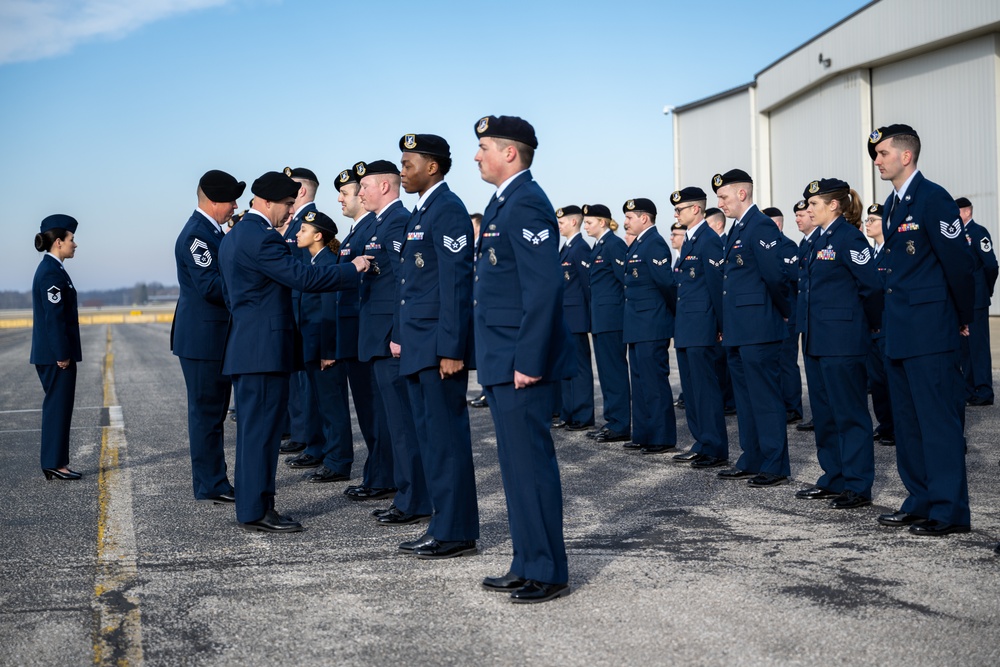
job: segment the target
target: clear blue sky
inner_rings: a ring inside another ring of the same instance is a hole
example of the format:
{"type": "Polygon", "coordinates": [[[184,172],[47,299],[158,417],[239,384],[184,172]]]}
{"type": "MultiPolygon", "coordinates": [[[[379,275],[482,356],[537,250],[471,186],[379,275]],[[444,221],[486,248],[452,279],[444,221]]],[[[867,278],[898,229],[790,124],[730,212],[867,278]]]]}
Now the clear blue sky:
{"type": "MultiPolygon", "coordinates": [[[[338,172],[359,160],[399,159],[398,138],[408,132],[441,134],[451,143],[454,166],[447,180],[471,211],[482,210],[493,191],[474,167],[474,122],[488,114],[520,115],[534,124],[540,143],[532,172],[556,206],[605,202],[616,215],[625,199],[646,196],[665,207],[673,186],[671,118],[662,111],[751,81],[756,72],[867,3],[863,0],[736,2],[729,0],[554,3],[520,0],[506,2],[258,0],[4,0],[0,5],[0,183],[8,241],[0,247],[0,290],[28,290],[39,258],[31,243],[42,217],[59,211],[79,219],[77,257],[66,265],[79,290],[113,288],[148,282],[176,283],[172,245],[194,207],[197,180],[206,169],[220,168],[249,183],[265,171],[300,166],[312,168],[321,180],[317,206],[341,221],[333,180],[338,172]]],[[[249,186],[240,207],[250,200],[249,186]]]]}

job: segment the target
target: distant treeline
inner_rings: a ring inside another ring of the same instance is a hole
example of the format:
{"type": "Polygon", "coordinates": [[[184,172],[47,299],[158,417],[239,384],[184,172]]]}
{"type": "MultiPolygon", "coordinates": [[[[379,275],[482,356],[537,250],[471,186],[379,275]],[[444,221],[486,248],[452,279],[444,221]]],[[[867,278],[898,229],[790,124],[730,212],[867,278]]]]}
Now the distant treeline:
{"type": "MultiPolygon", "coordinates": [[[[78,299],[80,307],[89,307],[145,305],[150,303],[176,300],[179,290],[178,286],[165,286],[157,282],[150,283],[138,283],[132,287],[125,287],[108,290],[90,290],[78,292],[78,299]]],[[[31,292],[0,291],[0,309],[30,309],[32,305],[31,292]]]]}

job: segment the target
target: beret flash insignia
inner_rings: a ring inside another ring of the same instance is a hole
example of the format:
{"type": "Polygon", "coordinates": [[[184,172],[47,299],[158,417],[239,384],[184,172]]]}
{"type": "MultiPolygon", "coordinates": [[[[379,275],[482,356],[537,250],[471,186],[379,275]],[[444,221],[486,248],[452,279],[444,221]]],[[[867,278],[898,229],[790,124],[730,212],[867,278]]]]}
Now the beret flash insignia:
{"type": "Polygon", "coordinates": [[[818,192],[820,188],[818,181],[812,181],[808,187],[808,191],[810,194],[814,194],[818,192]]]}
{"type": "Polygon", "coordinates": [[[485,132],[488,128],[488,124],[489,118],[485,117],[480,120],[476,129],[477,133],[481,134],[485,132]]]}
{"type": "Polygon", "coordinates": [[[363,177],[366,172],[366,163],[361,162],[356,164],[354,168],[355,172],[359,177],[363,177]]]}
{"type": "Polygon", "coordinates": [[[722,185],[722,175],[720,174],[716,174],[713,178],[713,185],[716,187],[721,187],[722,185]]]}
{"type": "Polygon", "coordinates": [[[339,178],[339,182],[342,183],[346,183],[350,178],[350,174],[348,170],[345,170],[340,173],[339,178]]]}
{"type": "Polygon", "coordinates": [[[405,134],[404,137],[404,147],[408,149],[416,148],[417,144],[415,134],[405,134]]]}
{"type": "Polygon", "coordinates": [[[681,194],[679,191],[675,191],[671,196],[671,201],[675,204],[679,202],[681,198],[681,194]]]}
{"type": "Polygon", "coordinates": [[[286,176],[290,177],[292,176],[292,172],[291,168],[286,166],[283,171],[283,172],[286,176]]]}
{"type": "Polygon", "coordinates": [[[878,210],[878,204],[872,204],[868,209],[868,213],[871,214],[876,214],[878,210]]]}
{"type": "Polygon", "coordinates": [[[882,138],[882,134],[880,130],[876,129],[870,134],[869,138],[869,142],[874,145],[880,142],[882,138]]]}
{"type": "Polygon", "coordinates": [[[584,215],[588,215],[589,213],[589,205],[584,205],[582,211],[584,215]]]}
{"type": "Polygon", "coordinates": [[[626,203],[626,208],[631,211],[631,210],[635,210],[636,206],[634,200],[628,200],[626,203]]]}
{"type": "Polygon", "coordinates": [[[309,211],[304,217],[304,221],[310,223],[314,222],[316,218],[316,212],[312,211],[309,211]]]}
{"type": "Polygon", "coordinates": [[[556,216],[559,218],[563,217],[564,213],[562,208],[560,208],[556,210],[556,216]]]}

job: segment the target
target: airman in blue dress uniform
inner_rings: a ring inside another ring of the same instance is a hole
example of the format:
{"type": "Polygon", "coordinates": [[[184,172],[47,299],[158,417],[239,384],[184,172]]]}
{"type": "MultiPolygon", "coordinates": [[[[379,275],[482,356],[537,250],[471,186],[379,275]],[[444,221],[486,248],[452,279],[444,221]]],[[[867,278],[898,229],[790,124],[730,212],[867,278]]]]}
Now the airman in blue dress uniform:
{"type": "Polygon", "coordinates": [[[721,471],[718,476],[725,479],[747,479],[751,487],[767,487],[785,483],[790,472],[785,412],[780,383],[780,345],[788,334],[787,321],[791,314],[784,262],[780,252],[780,229],[753,204],[753,181],[745,171],[734,169],[713,177],[712,184],[723,212],[736,220],[728,234],[723,265],[723,344],[726,348],[734,388],[742,453],[734,468],[721,471]]]}
{"type": "Polygon", "coordinates": [[[468,210],[443,179],[451,169],[450,145],[440,136],[428,134],[405,134],[400,140],[403,190],[420,196],[407,223],[396,275],[398,284],[400,361],[399,372],[405,379],[419,446],[420,458],[433,513],[426,532],[410,552],[420,559],[435,559],[474,554],[479,533],[479,518],[467,401],[468,369],[473,357],[472,308],[474,233],[468,210]]]}
{"type": "Polygon", "coordinates": [[[289,374],[300,365],[296,357],[291,291],[329,291],[358,284],[358,273],[368,268],[368,259],[363,256],[355,259],[352,266],[317,267],[304,265],[293,256],[273,226],[287,219],[300,185],[281,172],[267,172],[252,184],[253,206],[224,238],[219,249],[219,259],[232,317],[224,351],[222,372],[232,377],[238,405],[235,484],[237,519],[245,529],[272,532],[294,532],[302,529],[301,524],[277,512],[274,506],[275,478],[284,414],[287,409],[289,374]]]}
{"type": "Polygon", "coordinates": [[[839,509],[850,509],[870,504],[875,472],[871,417],[868,411],[865,363],[871,344],[871,332],[881,329],[882,293],[868,241],[859,229],[862,207],[860,197],[844,180],[823,179],[809,183],[803,193],[814,221],[822,230],[822,235],[813,243],[806,263],[808,276],[805,299],[804,353],[810,402],[814,421],[817,455],[823,474],[813,487],[798,491],[795,496],[805,499],[833,498],[829,506],[839,509]]]}
{"type": "MultiPolygon", "coordinates": [[[[717,373],[723,393],[724,407],[724,415],[736,415],[735,402],[731,376],[729,372],[726,352],[723,347],[721,358],[717,367],[717,373]]],[[[705,210],[705,219],[709,225],[719,236],[725,249],[727,241],[727,234],[725,230],[727,220],[725,214],[718,208],[712,207],[705,210]]]]}
{"type": "Polygon", "coordinates": [[[781,365],[780,373],[783,399],[786,411],[786,422],[790,424],[800,422],[803,415],[801,372],[798,363],[799,352],[797,320],[797,303],[799,266],[798,245],[783,233],[784,218],[781,210],[775,207],[769,207],[763,210],[764,215],[772,219],[781,233],[779,247],[788,284],[789,301],[791,313],[786,322],[788,335],[783,341],[780,355],[781,365]]]}
{"type": "MultiPolygon", "coordinates": [[[[806,264],[811,248],[812,240],[819,237],[820,233],[808,211],[808,203],[804,200],[799,200],[793,207],[796,225],[803,237],[798,244],[796,274],[797,275],[795,305],[795,342],[797,358],[803,331],[805,327],[805,300],[808,284],[808,276],[806,264]]],[[[795,426],[797,431],[814,431],[814,426],[811,418],[806,421],[802,421],[795,426]]]]}
{"type": "Polygon", "coordinates": [[[908,496],[898,512],[881,515],[878,519],[882,525],[907,526],[912,534],[938,536],[971,530],[965,459],[963,380],[958,357],[960,335],[967,335],[974,318],[973,260],[955,201],[942,187],[926,179],[917,167],[921,144],[917,133],[908,125],[896,124],[874,130],[868,138],[868,150],[882,179],[891,182],[894,190],[884,204],[886,214],[883,220],[887,271],[884,320],[888,377],[895,426],[897,466],[908,496]]]}
{"type": "Polygon", "coordinates": [[[965,227],[966,238],[972,251],[975,286],[974,320],[969,329],[969,336],[961,338],[961,359],[966,389],[965,396],[967,406],[983,406],[992,405],[994,401],[990,339],[989,308],[998,275],[998,262],[989,232],[972,218],[973,206],[968,198],[961,197],[955,200],[965,227]]]}
{"type": "Polygon", "coordinates": [[[723,352],[718,338],[722,328],[722,266],[723,246],[721,238],[705,221],[706,193],[699,187],[686,187],[671,194],[676,221],[687,228],[674,273],[677,284],[677,300],[674,342],[679,369],[685,369],[682,373],[682,388],[686,397],[685,414],[695,445],[690,452],[674,456],[675,460],[691,463],[693,468],[707,468],[725,465],[729,457],[728,438],[723,411],[723,396],[717,368],[723,352]]]}
{"type": "Polygon", "coordinates": [[[638,449],[645,454],[659,454],[674,448],[677,440],[676,421],[673,408],[673,397],[669,379],[669,344],[674,332],[674,320],[676,305],[676,286],[673,275],[670,249],[655,227],[656,207],[650,199],[636,198],[623,203],[626,228],[637,237],[627,252],[624,290],[625,300],[623,341],[628,345],[629,363],[631,378],[633,429],[631,449],[638,449]]]}
{"type": "Polygon", "coordinates": [[[624,324],[624,282],[627,247],[623,239],[616,234],[617,223],[612,219],[610,209],[601,203],[584,206],[584,227],[588,235],[595,239],[588,262],[591,294],[591,319],[590,328],[593,340],[594,354],[603,400],[603,415],[605,423],[601,428],[588,432],[587,436],[599,442],[629,442],[631,438],[631,397],[627,356],[627,348],[622,339],[624,324]]]}
{"type": "MultiPolygon", "coordinates": [[[[873,440],[884,446],[895,446],[895,439],[891,401],[886,373],[884,324],[877,331],[872,333],[872,342],[866,365],[873,410],[877,423],[873,433],[873,440]]],[[[866,235],[873,240],[872,256],[878,275],[881,288],[884,292],[887,275],[885,260],[883,228],[883,208],[881,204],[873,204],[868,208],[865,223],[866,235]]]]}
{"type": "MultiPolygon", "coordinates": [[[[399,304],[397,295],[400,254],[410,214],[399,199],[400,173],[395,164],[385,159],[368,163],[360,163],[354,167],[361,184],[359,193],[365,209],[376,214],[375,221],[366,234],[357,238],[364,244],[365,254],[373,256],[371,271],[363,277],[360,288],[359,335],[358,347],[359,359],[372,362],[376,390],[380,395],[391,446],[395,495],[393,506],[376,515],[376,520],[385,525],[408,524],[429,517],[433,511],[426,483],[406,381],[400,374],[399,349],[399,304]]],[[[394,491],[389,489],[382,492],[357,490],[348,495],[355,501],[388,496],[394,491]]]]}
{"type": "Polygon", "coordinates": [[[565,281],[563,296],[563,317],[571,333],[576,360],[575,371],[571,377],[561,383],[561,411],[560,418],[568,430],[585,430],[591,428],[595,422],[593,367],[591,356],[589,332],[591,327],[591,290],[589,276],[589,258],[592,251],[579,230],[585,215],[580,207],[574,205],[561,208],[556,211],[560,233],[566,240],[560,252],[560,260],[565,281]]]}
{"type": "Polygon", "coordinates": [[[486,116],[474,124],[479,147],[476,157],[482,179],[498,188],[485,210],[477,252],[473,300],[474,333],[478,376],[485,389],[496,430],[499,462],[505,491],[513,553],[510,569],[504,576],[485,578],[482,586],[494,591],[509,591],[514,603],[544,602],[569,594],[568,565],[563,535],[561,482],[550,427],[557,383],[568,375],[572,362],[569,334],[562,318],[563,279],[558,256],[557,222],[552,205],[528,171],[538,144],[532,125],[518,117],[486,116]]]}
{"type": "Polygon", "coordinates": [[[228,478],[224,450],[224,427],[233,381],[220,372],[229,318],[219,264],[219,246],[224,236],[221,225],[229,221],[237,207],[236,201],[244,193],[245,183],[222,171],[210,170],[201,177],[198,187],[198,206],[180,232],[174,247],[179,289],[179,295],[171,331],[171,350],[179,359],[186,385],[188,425],[194,497],[219,504],[235,502],[233,487],[228,478]]]}
{"type": "Polygon", "coordinates": [[[41,468],[47,480],[78,480],[83,476],[69,468],[69,439],[75,395],[77,364],[82,361],[82,355],[77,306],[77,293],[63,264],[65,260],[74,257],[77,245],[74,238],[78,222],[69,215],[55,214],[43,219],[34,240],[35,250],[45,252],[34,276],[32,288],[33,316],[32,342],[29,362],[35,366],[45,394],[42,407],[41,449],[40,458],[41,468]]]}

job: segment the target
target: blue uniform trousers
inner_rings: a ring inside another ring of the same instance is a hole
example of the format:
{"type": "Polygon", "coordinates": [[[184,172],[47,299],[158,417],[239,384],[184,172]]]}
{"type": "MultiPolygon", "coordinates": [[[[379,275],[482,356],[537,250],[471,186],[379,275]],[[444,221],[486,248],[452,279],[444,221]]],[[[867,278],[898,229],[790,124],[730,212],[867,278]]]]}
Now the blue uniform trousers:
{"type": "Polygon", "coordinates": [[[274,508],[275,478],[280,446],[283,417],[287,410],[289,383],[289,373],[252,373],[232,376],[233,383],[239,407],[237,414],[237,438],[235,476],[236,516],[238,521],[244,523],[261,519],[268,509],[274,508]]]}
{"type": "Polygon", "coordinates": [[[321,447],[323,438],[321,418],[317,407],[313,400],[314,391],[310,384],[310,379],[307,371],[297,371],[290,374],[288,417],[289,431],[291,435],[291,441],[298,442],[311,446],[317,446],[321,447]]]}
{"type": "Polygon", "coordinates": [[[409,400],[413,413],[423,477],[433,514],[426,532],[441,541],[466,541],[479,539],[479,518],[467,401],[468,371],[464,370],[446,379],[441,379],[438,367],[424,369],[405,377],[409,400]]]}
{"type": "Polygon", "coordinates": [[[628,344],[632,394],[632,409],[633,419],[632,442],[648,446],[675,446],[677,441],[676,420],[674,412],[672,389],[669,380],[669,339],[632,343],[628,344]]]}
{"type": "Polygon", "coordinates": [[[969,337],[961,337],[962,365],[965,381],[965,398],[993,401],[995,397],[993,388],[992,369],[989,330],[989,308],[976,308],[974,312],[974,318],[969,328],[969,337]]]}
{"type": "Polygon", "coordinates": [[[722,390],[724,411],[735,409],[735,400],[731,374],[729,370],[728,361],[728,355],[723,347],[716,366],[716,373],[722,390]]]}
{"type": "Polygon", "coordinates": [[[220,373],[221,365],[220,360],[201,360],[179,357],[187,392],[188,430],[192,468],[193,491],[195,499],[206,499],[232,493],[233,487],[228,478],[224,449],[224,428],[232,387],[232,379],[220,373]]]}
{"type": "Polygon", "coordinates": [[[320,445],[310,445],[304,452],[322,460],[323,466],[335,473],[349,477],[354,457],[348,393],[348,373],[347,364],[337,363],[325,370],[320,370],[319,362],[306,362],[306,371],[309,376],[308,386],[313,392],[312,400],[318,408],[322,426],[322,440],[320,445]]]}
{"type": "Polygon", "coordinates": [[[781,341],[768,343],[728,347],[728,363],[733,383],[742,453],[736,464],[737,468],[754,473],[766,473],[786,476],[790,474],[786,416],[780,386],[779,362],[781,341]]]}
{"type": "Polygon", "coordinates": [[[35,365],[44,393],[42,408],[40,463],[42,469],[58,469],[68,465],[69,459],[69,439],[74,403],[77,372],[77,363],[72,361],[66,369],[61,369],[55,364],[35,365]]]}
{"type": "MultiPolygon", "coordinates": [[[[685,414],[688,426],[695,441],[695,445],[692,450],[710,456],[727,460],[729,456],[728,437],[723,410],[723,402],[722,391],[716,371],[718,359],[723,353],[720,345],[709,347],[694,346],[676,349],[679,370],[687,368],[686,376],[687,384],[683,389],[686,396],[685,405],[685,414]]],[[[686,377],[682,370],[682,383],[686,377]]]]}
{"type": "Polygon", "coordinates": [[[878,424],[875,429],[881,436],[894,437],[893,416],[886,373],[885,344],[884,336],[873,339],[866,364],[873,409],[878,424]]]}
{"type": "Polygon", "coordinates": [[[508,510],[508,520],[513,549],[513,556],[510,571],[517,576],[550,584],[568,583],[568,566],[563,533],[563,508],[560,476],[550,426],[557,382],[544,382],[515,390],[513,383],[485,387],[497,436],[498,456],[508,510]]]}
{"type": "Polygon", "coordinates": [[[621,434],[629,434],[631,430],[631,402],[627,349],[623,341],[623,332],[619,330],[593,334],[594,353],[603,400],[603,417],[609,429],[621,434]]]}
{"type": "Polygon", "coordinates": [[[593,369],[590,350],[589,333],[573,333],[571,337],[575,346],[575,369],[572,377],[561,382],[561,395],[560,417],[565,421],[593,425],[595,418],[593,369]]]}
{"type": "Polygon", "coordinates": [[[963,381],[956,350],[901,359],[889,359],[886,366],[895,425],[897,465],[901,480],[909,494],[900,511],[956,525],[970,525],[970,519],[963,430],[964,401],[963,396],[963,381]]]}
{"type": "Polygon", "coordinates": [[[346,364],[350,391],[359,428],[366,445],[368,453],[363,469],[362,485],[367,487],[384,488],[392,486],[391,453],[391,446],[388,442],[380,445],[380,435],[378,431],[378,416],[381,399],[374,387],[374,380],[371,362],[361,362],[357,358],[339,361],[338,364],[346,364]],[[385,459],[382,452],[389,452],[389,458],[385,459]]]}
{"type": "Polygon", "coordinates": [[[399,359],[390,357],[372,359],[376,387],[381,399],[386,420],[387,436],[379,439],[390,442],[392,483],[385,486],[397,488],[397,493],[393,502],[400,511],[410,514],[431,514],[432,508],[426,483],[406,381],[399,375],[399,359]]]}
{"type": "MultiPolygon", "coordinates": [[[[680,348],[675,348],[679,378],[680,378],[681,389],[677,400],[683,404],[685,400],[685,392],[688,392],[691,383],[689,363],[687,357],[680,348]]],[[[685,415],[690,433],[694,441],[690,449],[691,452],[702,453],[702,446],[698,439],[697,432],[697,425],[692,429],[692,415],[685,410],[685,415]]]]}
{"type": "Polygon", "coordinates": [[[818,460],[823,473],[815,485],[836,492],[853,491],[870,500],[874,476],[874,451],[871,420],[867,404],[865,356],[818,357],[807,354],[805,360],[809,397],[813,418],[818,460]]]}
{"type": "Polygon", "coordinates": [[[798,365],[799,349],[799,337],[795,330],[794,322],[788,322],[788,336],[782,341],[780,359],[782,397],[786,411],[796,412],[801,418],[803,414],[801,372],[798,365]]]}

